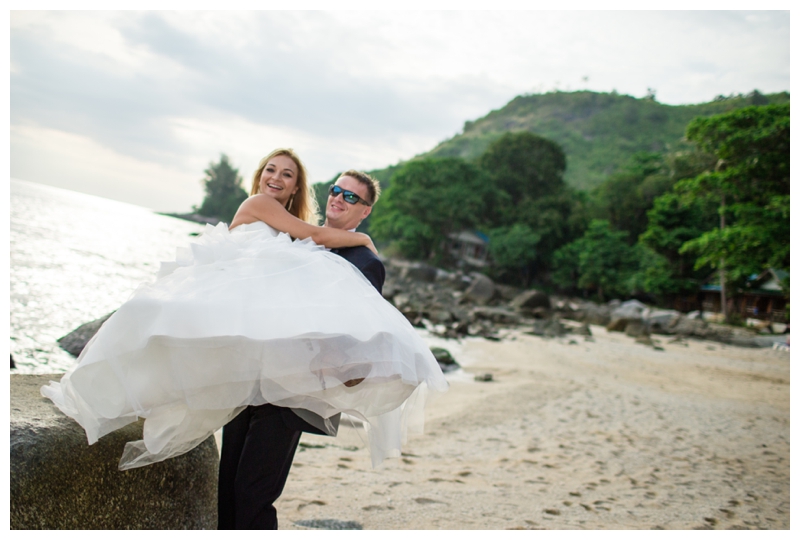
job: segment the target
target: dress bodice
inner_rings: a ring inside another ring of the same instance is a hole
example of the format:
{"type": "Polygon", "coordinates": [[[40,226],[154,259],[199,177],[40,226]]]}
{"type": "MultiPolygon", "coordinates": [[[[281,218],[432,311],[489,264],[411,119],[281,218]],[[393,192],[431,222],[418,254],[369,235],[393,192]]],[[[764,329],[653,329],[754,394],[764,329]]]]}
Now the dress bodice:
{"type": "Polygon", "coordinates": [[[268,231],[273,236],[277,236],[281,233],[270,226],[266,223],[262,221],[256,221],[254,222],[240,225],[230,230],[232,234],[261,231],[268,231]]]}

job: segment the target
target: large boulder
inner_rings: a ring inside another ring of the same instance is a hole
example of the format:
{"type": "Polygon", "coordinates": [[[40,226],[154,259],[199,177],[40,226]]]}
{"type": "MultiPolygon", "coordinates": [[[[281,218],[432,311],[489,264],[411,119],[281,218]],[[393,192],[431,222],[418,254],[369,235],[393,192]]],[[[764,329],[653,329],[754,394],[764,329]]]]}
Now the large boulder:
{"type": "Polygon", "coordinates": [[[532,289],[519,294],[511,301],[509,305],[512,309],[516,309],[520,310],[524,309],[531,310],[535,308],[544,308],[549,310],[551,307],[551,302],[549,297],[546,293],[532,289]]]}
{"type": "Polygon", "coordinates": [[[630,323],[634,323],[638,326],[643,320],[643,316],[647,311],[647,306],[636,300],[629,300],[612,309],[610,315],[610,322],[606,325],[607,331],[617,331],[624,332],[630,323]]]}
{"type": "Polygon", "coordinates": [[[78,357],[87,343],[96,333],[105,322],[114,312],[112,312],[100,318],[86,323],[80,326],[68,334],[62,337],[57,340],[62,349],[76,357],[78,357]]]}
{"type": "Polygon", "coordinates": [[[628,320],[624,330],[626,335],[636,338],[643,336],[649,336],[650,332],[646,322],[640,319],[638,320],[628,320]]]}
{"type": "Polygon", "coordinates": [[[484,305],[490,302],[495,297],[496,291],[495,285],[493,281],[485,275],[476,272],[471,274],[472,280],[469,286],[464,293],[464,297],[480,305],[484,305]]]}
{"type": "Polygon", "coordinates": [[[708,328],[709,326],[707,322],[698,318],[691,318],[682,316],[673,321],[668,330],[670,334],[676,334],[683,337],[687,337],[691,336],[705,338],[708,333],[708,328]]]}
{"type": "Polygon", "coordinates": [[[645,320],[651,333],[660,334],[666,334],[670,333],[670,329],[681,316],[682,316],[680,312],[673,310],[654,310],[647,313],[645,320]]]}
{"type": "Polygon", "coordinates": [[[189,453],[144,467],[125,471],[118,470],[118,463],[126,442],[142,439],[142,422],[131,424],[102,438],[95,444],[88,446],[84,430],[40,394],[40,388],[51,380],[59,380],[61,375],[13,375],[10,386],[11,417],[10,426],[10,529],[215,529],[217,518],[217,483],[219,456],[214,437],[210,438],[189,453]]]}
{"type": "Polygon", "coordinates": [[[634,299],[622,303],[611,311],[611,319],[641,319],[647,307],[646,305],[634,299]]]}

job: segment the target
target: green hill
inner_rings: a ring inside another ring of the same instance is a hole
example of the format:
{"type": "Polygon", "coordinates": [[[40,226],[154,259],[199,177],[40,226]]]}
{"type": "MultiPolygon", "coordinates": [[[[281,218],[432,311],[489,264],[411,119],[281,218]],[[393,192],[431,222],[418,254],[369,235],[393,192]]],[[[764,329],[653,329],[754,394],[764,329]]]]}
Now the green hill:
{"type": "MultiPolygon", "coordinates": [[[[694,117],[715,115],[753,104],[782,103],[790,101],[788,92],[764,95],[755,91],[746,96],[720,96],[711,102],[694,105],[668,105],[659,103],[652,98],[636,98],[621,94],[578,91],[518,96],[502,108],[474,121],[465,122],[463,132],[439,144],[433,150],[415,157],[435,157],[453,156],[470,160],[479,157],[490,143],[506,132],[526,130],[560,143],[567,157],[566,183],[580,189],[587,189],[598,185],[634,154],[641,151],[662,152],[680,150],[689,146],[682,140],[687,125],[694,117]]],[[[397,165],[393,166],[371,172],[385,185],[397,165]]]]}

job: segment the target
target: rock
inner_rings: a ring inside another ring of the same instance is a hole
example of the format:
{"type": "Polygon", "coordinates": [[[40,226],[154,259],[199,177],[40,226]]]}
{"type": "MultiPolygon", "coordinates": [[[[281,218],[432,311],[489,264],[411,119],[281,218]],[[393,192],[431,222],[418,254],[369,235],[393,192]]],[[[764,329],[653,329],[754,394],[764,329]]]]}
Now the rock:
{"type": "Polygon", "coordinates": [[[363,530],[363,526],[359,523],[355,521],[345,521],[334,519],[313,519],[309,520],[302,520],[294,522],[295,524],[303,527],[326,530],[363,530]]]}
{"type": "Polygon", "coordinates": [[[581,326],[572,328],[572,331],[574,334],[588,336],[592,336],[592,333],[589,324],[585,323],[581,325],[581,326]]]}
{"type": "Polygon", "coordinates": [[[125,442],[142,439],[142,421],[134,423],[107,435],[91,446],[87,444],[85,432],[76,422],[62,414],[49,400],[41,396],[39,387],[60,379],[60,375],[11,375],[10,470],[10,529],[215,529],[217,524],[217,484],[219,455],[213,436],[187,454],[144,467],[125,471],[117,470],[125,442]]]}
{"type": "Polygon", "coordinates": [[[649,330],[646,323],[641,320],[629,320],[625,327],[625,334],[631,337],[636,337],[634,338],[649,336],[649,330]]]}
{"type": "Polygon", "coordinates": [[[599,305],[589,302],[581,306],[581,310],[584,314],[580,320],[587,323],[602,326],[606,326],[611,320],[611,315],[610,317],[611,309],[606,305],[599,305]]]}
{"type": "Polygon", "coordinates": [[[102,325],[114,312],[112,312],[102,317],[82,325],[68,334],[56,340],[62,348],[73,356],[78,357],[87,343],[96,333],[102,325]]]}
{"type": "Polygon", "coordinates": [[[608,331],[625,331],[630,323],[641,323],[643,320],[643,316],[646,312],[647,306],[636,300],[630,300],[620,304],[610,312],[610,320],[606,327],[608,331]]]}
{"type": "Polygon", "coordinates": [[[532,329],[525,333],[545,337],[561,337],[567,333],[566,329],[557,318],[551,318],[553,319],[541,320],[534,320],[532,329]]]}
{"type": "Polygon", "coordinates": [[[667,330],[671,334],[676,334],[683,337],[694,336],[704,338],[708,332],[708,323],[699,318],[691,319],[687,317],[678,317],[667,330]]]}
{"type": "Polygon", "coordinates": [[[606,330],[610,332],[612,331],[624,332],[627,325],[628,321],[627,319],[615,319],[606,325],[606,330]]]}
{"type": "Polygon", "coordinates": [[[422,263],[414,263],[402,269],[400,278],[407,279],[428,283],[435,283],[437,276],[437,270],[435,267],[422,263]]]}
{"type": "Polygon", "coordinates": [[[485,373],[483,374],[479,374],[475,375],[474,380],[480,382],[489,382],[493,381],[493,375],[490,373],[485,373]]]}
{"type": "Polygon", "coordinates": [[[646,317],[646,322],[651,333],[662,334],[668,334],[670,329],[677,319],[681,317],[681,313],[674,310],[655,310],[648,313],[646,317]]]}
{"type": "Polygon", "coordinates": [[[611,320],[618,319],[641,319],[645,310],[648,309],[646,305],[636,300],[630,300],[620,304],[617,308],[611,310],[611,320]]]}
{"type": "Polygon", "coordinates": [[[434,347],[430,349],[440,366],[443,372],[446,373],[460,368],[460,366],[447,349],[434,347]]]}
{"type": "Polygon", "coordinates": [[[465,292],[464,297],[480,305],[485,305],[493,299],[496,293],[496,289],[493,281],[485,275],[478,273],[472,273],[472,282],[465,292]]]}
{"type": "Polygon", "coordinates": [[[494,284],[501,299],[505,301],[511,301],[519,295],[520,289],[512,286],[499,284],[494,284]]]}
{"type": "Polygon", "coordinates": [[[10,369],[15,369],[16,367],[13,357],[13,354],[10,354],[10,365],[11,363],[10,369]]]}
{"type": "Polygon", "coordinates": [[[474,320],[489,320],[495,323],[502,324],[517,324],[520,320],[520,315],[512,311],[498,307],[476,307],[471,310],[471,315],[474,320]]]}
{"type": "Polygon", "coordinates": [[[450,322],[453,320],[453,316],[449,310],[441,308],[433,308],[430,312],[429,316],[432,322],[439,324],[445,324],[450,322]]]}
{"type": "Polygon", "coordinates": [[[525,309],[544,308],[548,310],[551,308],[551,302],[549,297],[546,293],[536,290],[529,290],[521,293],[512,300],[509,305],[512,309],[525,309]]]}
{"type": "Polygon", "coordinates": [[[403,311],[407,307],[409,306],[411,302],[410,295],[406,293],[397,293],[393,295],[392,303],[393,302],[395,306],[399,311],[403,311]]]}
{"type": "Polygon", "coordinates": [[[638,343],[650,346],[653,346],[654,344],[652,340],[649,335],[643,334],[636,337],[635,342],[638,343]]]}

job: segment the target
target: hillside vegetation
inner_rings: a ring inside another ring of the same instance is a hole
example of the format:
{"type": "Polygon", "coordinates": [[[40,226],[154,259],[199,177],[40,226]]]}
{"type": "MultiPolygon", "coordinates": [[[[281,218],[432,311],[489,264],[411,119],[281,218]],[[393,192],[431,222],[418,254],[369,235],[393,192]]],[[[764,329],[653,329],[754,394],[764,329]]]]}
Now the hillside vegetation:
{"type": "MultiPolygon", "coordinates": [[[[687,125],[694,118],[725,113],[750,105],[789,103],[789,93],[764,95],[755,91],[746,96],[720,96],[711,102],[694,105],[668,105],[657,102],[653,97],[637,98],[620,94],[580,91],[576,92],[557,92],[519,96],[500,109],[492,111],[484,117],[465,123],[462,133],[439,144],[428,152],[416,157],[457,157],[467,160],[477,159],[491,143],[507,132],[529,131],[558,143],[566,153],[567,163],[564,179],[568,185],[580,189],[588,189],[599,185],[638,152],[674,152],[691,148],[684,138],[687,125]]],[[[382,182],[385,175],[380,171],[373,171],[382,182]]]]}

